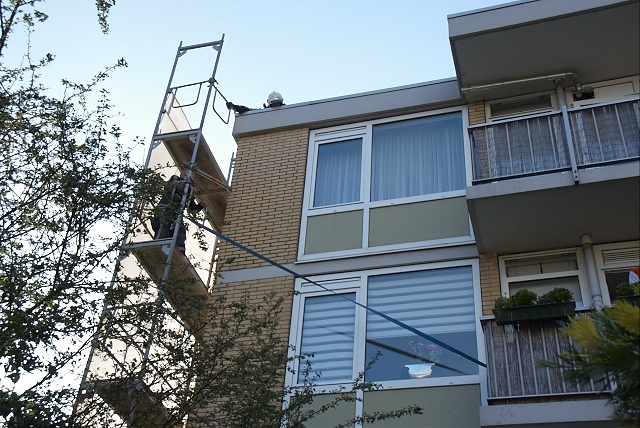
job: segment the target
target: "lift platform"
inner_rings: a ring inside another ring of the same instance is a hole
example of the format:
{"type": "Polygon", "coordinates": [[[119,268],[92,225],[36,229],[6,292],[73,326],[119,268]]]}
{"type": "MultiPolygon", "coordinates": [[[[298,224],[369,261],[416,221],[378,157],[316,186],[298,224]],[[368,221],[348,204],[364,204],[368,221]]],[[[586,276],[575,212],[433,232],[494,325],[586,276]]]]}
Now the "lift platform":
{"type": "Polygon", "coordinates": [[[99,380],[93,383],[89,390],[93,390],[108,404],[113,408],[116,414],[124,420],[128,421],[132,408],[132,401],[134,394],[137,399],[133,422],[131,424],[132,427],[142,426],[147,427],[155,426],[160,427],[178,427],[182,425],[176,422],[172,422],[169,413],[162,403],[148,387],[140,380],[129,378],[123,379],[111,379],[99,380]]]}
{"type": "Polygon", "coordinates": [[[158,285],[163,287],[166,299],[177,313],[185,324],[195,333],[201,329],[201,325],[207,320],[208,312],[206,305],[209,295],[208,290],[193,266],[180,250],[174,249],[172,260],[169,264],[169,272],[164,283],[162,281],[167,262],[171,239],[164,239],[131,244],[130,249],[147,273],[158,285]]]}
{"type": "MultiPolygon", "coordinates": [[[[221,233],[230,189],[229,185],[203,136],[201,136],[194,163],[197,168],[193,173],[192,178],[195,186],[198,190],[197,199],[207,203],[209,209],[207,213],[212,227],[221,233]]],[[[198,130],[191,130],[155,135],[154,140],[163,142],[176,165],[185,165],[191,162],[198,130]]]]}

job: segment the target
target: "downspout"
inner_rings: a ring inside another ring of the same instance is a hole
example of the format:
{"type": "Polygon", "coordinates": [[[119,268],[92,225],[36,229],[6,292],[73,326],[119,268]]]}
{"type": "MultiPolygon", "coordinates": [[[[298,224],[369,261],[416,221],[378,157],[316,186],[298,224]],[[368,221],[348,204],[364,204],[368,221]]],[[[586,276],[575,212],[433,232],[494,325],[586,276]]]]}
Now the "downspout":
{"type": "MultiPolygon", "coordinates": [[[[577,164],[571,130],[567,107],[566,98],[564,88],[562,83],[562,79],[559,78],[554,81],[557,100],[561,110],[564,127],[566,142],[569,154],[572,174],[575,184],[579,184],[579,178],[577,164]]],[[[578,93],[578,88],[580,84],[576,82],[576,93],[578,93]]],[[[580,94],[582,90],[580,86],[580,94]]]]}
{"type": "Polygon", "coordinates": [[[600,310],[603,306],[603,302],[598,279],[595,256],[593,250],[592,243],[590,235],[586,234],[581,236],[581,241],[587,269],[587,275],[590,288],[593,305],[595,309],[600,310]]]}

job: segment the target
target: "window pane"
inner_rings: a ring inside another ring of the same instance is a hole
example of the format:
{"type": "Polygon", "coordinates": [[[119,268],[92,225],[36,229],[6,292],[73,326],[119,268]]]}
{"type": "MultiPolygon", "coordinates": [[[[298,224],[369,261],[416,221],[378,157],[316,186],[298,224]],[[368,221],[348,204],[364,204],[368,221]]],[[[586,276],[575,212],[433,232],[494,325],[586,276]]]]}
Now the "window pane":
{"type": "Polygon", "coordinates": [[[362,139],[322,144],[318,146],[318,155],[313,206],[317,207],[355,202],[360,200],[362,154],[362,139]]]}
{"type": "Polygon", "coordinates": [[[448,114],[377,125],[373,129],[371,200],[375,201],[437,193],[463,189],[466,184],[464,160],[464,146],[462,120],[462,114],[458,112],[448,114]]]}
{"type": "Polygon", "coordinates": [[[629,282],[629,269],[624,269],[626,270],[615,272],[609,272],[605,273],[606,282],[610,298],[612,302],[617,297],[618,297],[616,289],[619,284],[629,282]]]}
{"type": "MultiPolygon", "coordinates": [[[[368,281],[368,306],[417,329],[477,359],[473,282],[471,266],[460,267],[394,274],[370,277],[368,281]]],[[[368,362],[380,351],[380,357],[367,373],[366,377],[367,381],[379,381],[411,378],[405,365],[418,363],[420,359],[416,352],[409,348],[427,348],[426,360],[434,356],[438,360],[429,377],[438,377],[475,374],[479,373],[477,365],[451,352],[438,347],[429,349],[432,343],[376,315],[368,313],[367,319],[366,358],[368,362]]]]}
{"type": "MultiPolygon", "coordinates": [[[[355,300],[355,292],[343,295],[332,295],[306,298],[305,302],[300,355],[311,354],[315,355],[305,360],[311,362],[311,369],[308,375],[312,376],[317,372],[321,372],[320,382],[353,380],[353,362],[354,342],[355,304],[345,298],[355,300]]],[[[305,362],[301,361],[298,376],[298,382],[303,382],[304,376],[305,362]]]]}
{"type": "Polygon", "coordinates": [[[574,271],[578,271],[577,258],[576,253],[569,253],[556,255],[509,260],[505,262],[506,271],[508,277],[516,277],[520,276],[544,274],[563,272],[574,271]]]}

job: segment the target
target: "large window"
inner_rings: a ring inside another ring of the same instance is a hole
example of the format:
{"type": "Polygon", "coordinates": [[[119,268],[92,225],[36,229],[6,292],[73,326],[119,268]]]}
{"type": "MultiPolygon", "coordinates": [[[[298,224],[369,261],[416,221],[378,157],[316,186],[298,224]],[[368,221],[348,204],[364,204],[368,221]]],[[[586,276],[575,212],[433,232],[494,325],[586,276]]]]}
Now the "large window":
{"type": "Polygon", "coordinates": [[[466,183],[465,174],[464,151],[461,112],[377,125],[373,126],[371,168],[371,200],[376,201],[447,192],[463,189],[466,183]]]}
{"type": "Polygon", "coordinates": [[[300,293],[295,300],[291,339],[292,345],[305,357],[288,381],[302,384],[305,376],[319,375],[318,384],[337,384],[352,381],[368,362],[377,361],[366,371],[365,380],[376,382],[400,382],[399,386],[435,384],[478,382],[479,367],[473,362],[439,345],[355,304],[357,302],[412,327],[425,334],[474,358],[478,359],[478,347],[476,294],[477,272],[474,262],[466,265],[448,263],[432,267],[418,266],[410,270],[384,269],[355,273],[356,277],[325,283],[321,286],[299,283],[297,288],[300,293]],[[430,363],[428,374],[421,376],[411,373],[412,367],[430,363]],[[309,363],[312,369],[305,373],[309,363]]]}
{"type": "Polygon", "coordinates": [[[464,195],[470,175],[467,166],[468,149],[465,140],[466,115],[463,108],[445,110],[427,115],[414,115],[311,131],[299,256],[304,259],[356,254],[374,247],[380,247],[380,251],[418,242],[430,242],[435,245],[472,239],[464,195]]]}

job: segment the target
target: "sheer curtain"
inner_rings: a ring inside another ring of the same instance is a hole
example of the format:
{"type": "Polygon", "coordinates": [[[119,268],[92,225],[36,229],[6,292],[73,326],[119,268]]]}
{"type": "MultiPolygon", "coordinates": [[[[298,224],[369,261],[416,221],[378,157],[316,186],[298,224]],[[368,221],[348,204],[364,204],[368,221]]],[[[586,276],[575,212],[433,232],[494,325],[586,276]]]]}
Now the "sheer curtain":
{"type": "Polygon", "coordinates": [[[362,139],[356,139],[322,144],[318,146],[318,155],[313,207],[319,207],[360,201],[362,153],[362,139]]]}
{"type": "Polygon", "coordinates": [[[464,159],[464,147],[462,117],[461,112],[415,119],[373,126],[371,200],[375,201],[444,192],[461,189],[466,186],[464,159]]]}

